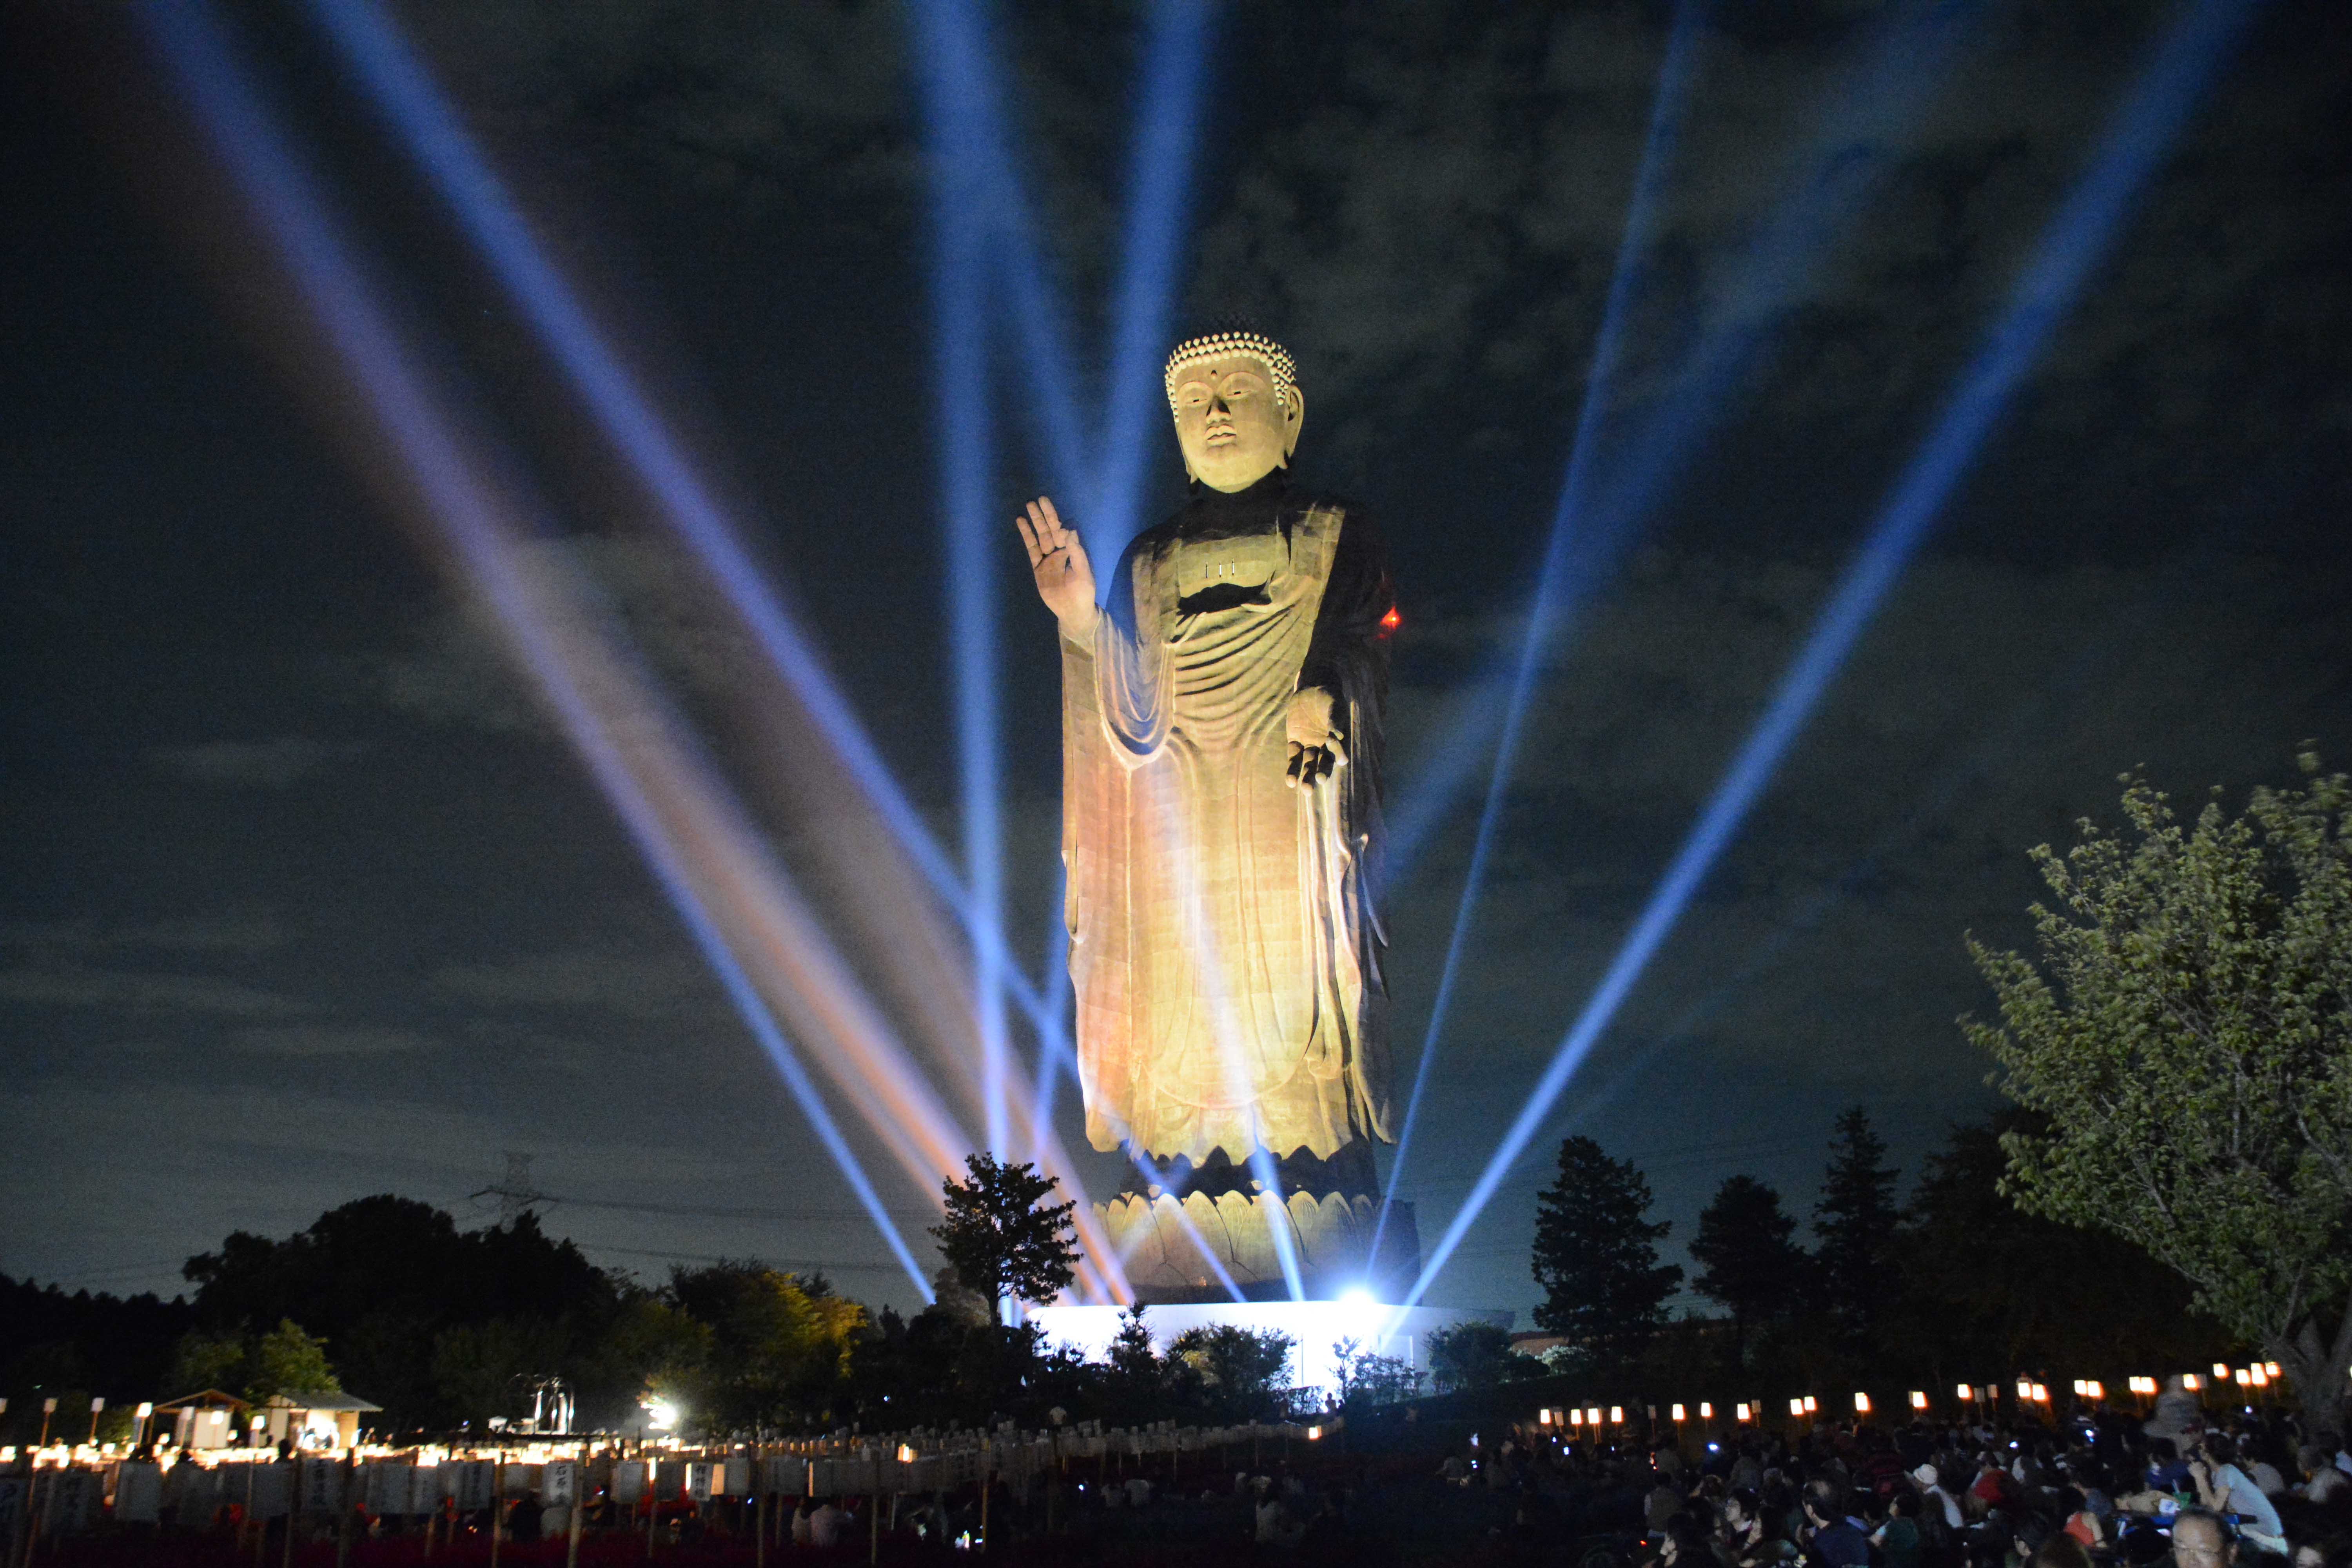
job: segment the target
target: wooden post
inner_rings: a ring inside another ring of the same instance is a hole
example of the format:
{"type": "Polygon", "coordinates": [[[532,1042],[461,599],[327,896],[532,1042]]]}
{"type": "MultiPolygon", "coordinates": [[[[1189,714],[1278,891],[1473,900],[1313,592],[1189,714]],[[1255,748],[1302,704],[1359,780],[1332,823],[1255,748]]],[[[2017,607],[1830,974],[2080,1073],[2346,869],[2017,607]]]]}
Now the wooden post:
{"type": "Polygon", "coordinates": [[[869,1523],[869,1568],[878,1563],[878,1543],[880,1519],[879,1496],[877,1492],[869,1498],[870,1517],[869,1523]]]}
{"type": "Polygon", "coordinates": [[[354,1494],[358,1491],[358,1470],[356,1442],[347,1453],[343,1495],[338,1520],[336,1568],[349,1568],[352,1529],[357,1510],[354,1494]]]}
{"type": "Polygon", "coordinates": [[[751,1449],[751,1482],[749,1489],[753,1510],[752,1523],[755,1540],[754,1568],[765,1568],[769,1510],[765,1488],[765,1471],[759,1445],[755,1441],[751,1449]]]}
{"type": "Polygon", "coordinates": [[[582,1458],[574,1463],[571,1509],[567,1524],[566,1568],[578,1568],[579,1551],[582,1536],[585,1495],[586,1460],[584,1447],[582,1458]]]}
{"type": "Polygon", "coordinates": [[[282,1560],[285,1568],[291,1568],[294,1555],[294,1534],[300,1496],[301,1466],[298,1459],[279,1460],[290,1466],[287,1485],[288,1500],[282,1560]]]}
{"type": "MultiPolygon", "coordinates": [[[[39,1486],[41,1471],[35,1468],[28,1481],[26,1503],[28,1529],[22,1561],[23,1568],[31,1568],[37,1550],[39,1533],[45,1519],[44,1495],[39,1486]]],[[[57,1486],[54,1471],[48,1494],[53,1495],[57,1486]]]]}
{"type": "Polygon", "coordinates": [[[489,1561],[490,1568],[497,1568],[499,1559],[504,1510],[503,1487],[503,1453],[492,1461],[493,1468],[490,1505],[490,1536],[489,1561]]]}

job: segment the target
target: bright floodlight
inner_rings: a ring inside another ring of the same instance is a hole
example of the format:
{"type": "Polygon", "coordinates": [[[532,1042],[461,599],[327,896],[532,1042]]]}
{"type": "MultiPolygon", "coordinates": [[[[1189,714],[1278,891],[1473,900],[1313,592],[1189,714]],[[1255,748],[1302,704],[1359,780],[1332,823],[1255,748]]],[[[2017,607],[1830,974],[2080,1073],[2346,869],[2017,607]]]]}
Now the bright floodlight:
{"type": "Polygon", "coordinates": [[[678,1424],[679,1413],[677,1406],[671,1401],[658,1399],[646,1402],[643,1405],[650,1430],[674,1430],[678,1424]]]}
{"type": "Polygon", "coordinates": [[[1351,1307],[1369,1307],[1376,1304],[1376,1300],[1369,1289],[1360,1286],[1345,1290],[1339,1298],[1339,1304],[1351,1307]]]}

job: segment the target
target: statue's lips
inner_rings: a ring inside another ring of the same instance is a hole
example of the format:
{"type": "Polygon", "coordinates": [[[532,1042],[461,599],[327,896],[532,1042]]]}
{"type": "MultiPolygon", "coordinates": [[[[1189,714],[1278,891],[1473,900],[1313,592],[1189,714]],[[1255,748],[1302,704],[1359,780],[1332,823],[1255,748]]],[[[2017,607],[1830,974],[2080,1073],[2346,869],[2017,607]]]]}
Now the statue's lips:
{"type": "Polygon", "coordinates": [[[1229,446],[1237,443],[1239,439],[1238,432],[1230,428],[1221,428],[1211,432],[1204,437],[1204,444],[1211,447],[1229,446]]]}

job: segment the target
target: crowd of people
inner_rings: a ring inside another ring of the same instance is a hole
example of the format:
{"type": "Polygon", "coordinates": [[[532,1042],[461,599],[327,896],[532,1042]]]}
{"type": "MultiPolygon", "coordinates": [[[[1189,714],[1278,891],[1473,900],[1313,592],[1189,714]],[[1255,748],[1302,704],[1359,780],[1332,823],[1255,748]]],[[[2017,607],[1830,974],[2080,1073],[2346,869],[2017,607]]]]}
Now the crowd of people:
{"type": "Polygon", "coordinates": [[[1581,1541],[1591,1564],[1628,1559],[1646,1568],[2135,1568],[2168,1560],[2173,1568],[2352,1568],[2352,1457],[2336,1433],[2306,1432],[2285,1412],[2240,1412],[2233,1420],[2184,1419],[2177,1405],[2148,1420],[2085,1405],[2058,1423],[1826,1426],[1786,1436],[1748,1431],[1707,1442],[1696,1462],[1673,1445],[1628,1451],[1560,1440],[1549,1428],[1516,1427],[1488,1460],[1460,1453],[1448,1458],[1438,1479],[1511,1499],[1510,1530],[1534,1537],[1581,1541]]]}

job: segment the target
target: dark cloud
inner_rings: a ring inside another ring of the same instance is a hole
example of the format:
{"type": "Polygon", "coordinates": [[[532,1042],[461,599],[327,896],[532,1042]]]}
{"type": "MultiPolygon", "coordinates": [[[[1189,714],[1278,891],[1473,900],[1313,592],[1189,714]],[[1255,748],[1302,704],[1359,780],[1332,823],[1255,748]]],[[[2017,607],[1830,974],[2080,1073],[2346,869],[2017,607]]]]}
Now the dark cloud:
{"type": "Polygon", "coordinates": [[[314,776],[338,757],[350,755],[354,748],[299,736],[282,736],[262,741],[215,741],[194,744],[151,747],[144,760],[161,771],[192,782],[230,788],[286,789],[314,776]]]}

